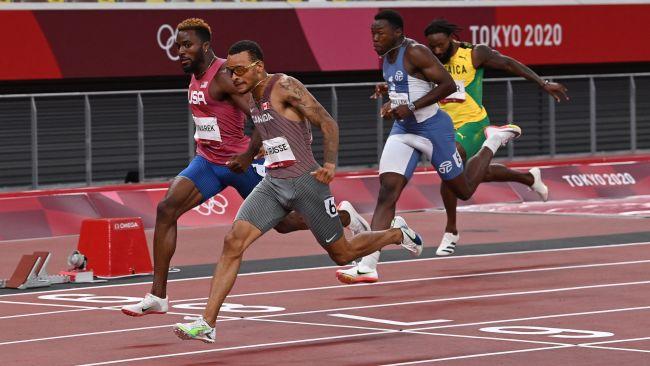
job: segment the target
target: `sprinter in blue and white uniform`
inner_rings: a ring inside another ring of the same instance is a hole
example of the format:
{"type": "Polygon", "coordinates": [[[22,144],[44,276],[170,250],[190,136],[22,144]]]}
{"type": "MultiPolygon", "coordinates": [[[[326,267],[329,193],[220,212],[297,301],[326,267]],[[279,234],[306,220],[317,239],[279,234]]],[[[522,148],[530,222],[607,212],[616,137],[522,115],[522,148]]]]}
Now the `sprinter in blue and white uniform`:
{"type": "MultiPolygon", "coordinates": [[[[389,229],[397,202],[423,154],[435,167],[443,182],[459,199],[466,200],[472,196],[484,176],[497,149],[521,134],[520,128],[512,124],[500,127],[488,126],[485,130],[487,138],[480,151],[464,166],[455,144],[455,130],[450,116],[439,108],[438,102],[458,90],[452,77],[429,48],[405,37],[403,30],[403,20],[399,13],[386,9],[377,14],[371,27],[374,49],[383,60],[383,75],[388,88],[378,86],[377,92],[387,92],[390,101],[383,106],[381,113],[385,119],[394,119],[393,126],[384,148],[380,162],[380,191],[371,224],[371,230],[389,229]]],[[[377,281],[376,263],[379,257],[379,251],[366,257],[359,266],[337,272],[338,279],[343,283],[373,282],[377,281]],[[373,262],[374,266],[362,265],[373,262]]]]}

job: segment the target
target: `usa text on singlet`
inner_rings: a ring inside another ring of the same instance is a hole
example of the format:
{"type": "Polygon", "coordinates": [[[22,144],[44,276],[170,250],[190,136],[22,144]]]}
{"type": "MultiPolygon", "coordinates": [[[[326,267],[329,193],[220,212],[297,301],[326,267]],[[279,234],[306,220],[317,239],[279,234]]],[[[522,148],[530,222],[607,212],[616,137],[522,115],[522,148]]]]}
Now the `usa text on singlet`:
{"type": "Polygon", "coordinates": [[[229,102],[213,100],[209,94],[209,87],[214,77],[226,60],[217,58],[198,80],[193,74],[188,91],[188,100],[195,125],[195,131],[194,138],[197,144],[196,153],[211,162],[217,164],[225,165],[233,156],[246,151],[250,140],[244,133],[245,114],[229,102]]]}

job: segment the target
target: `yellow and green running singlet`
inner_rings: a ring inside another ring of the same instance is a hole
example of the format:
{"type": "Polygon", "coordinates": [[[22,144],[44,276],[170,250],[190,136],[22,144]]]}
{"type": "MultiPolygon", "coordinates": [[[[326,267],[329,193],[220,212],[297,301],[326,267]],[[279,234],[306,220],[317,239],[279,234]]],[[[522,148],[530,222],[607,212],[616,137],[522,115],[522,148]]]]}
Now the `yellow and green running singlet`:
{"type": "Polygon", "coordinates": [[[457,85],[457,91],[440,101],[441,108],[451,116],[456,130],[456,141],[462,145],[466,152],[468,159],[479,151],[485,139],[483,129],[490,124],[487,113],[482,103],[484,68],[474,68],[472,61],[472,50],[474,45],[467,43],[461,43],[457,51],[444,66],[451,75],[457,85]]]}

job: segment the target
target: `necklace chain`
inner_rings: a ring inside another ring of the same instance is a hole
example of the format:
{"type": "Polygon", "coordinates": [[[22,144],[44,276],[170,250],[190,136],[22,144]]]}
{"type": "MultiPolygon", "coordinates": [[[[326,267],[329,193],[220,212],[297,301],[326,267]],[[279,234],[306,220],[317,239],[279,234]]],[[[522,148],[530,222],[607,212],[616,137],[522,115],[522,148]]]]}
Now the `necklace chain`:
{"type": "Polygon", "coordinates": [[[399,44],[396,46],[390,49],[379,57],[383,58],[388,54],[394,50],[399,48],[403,46],[407,39],[404,37],[403,41],[399,44]]]}

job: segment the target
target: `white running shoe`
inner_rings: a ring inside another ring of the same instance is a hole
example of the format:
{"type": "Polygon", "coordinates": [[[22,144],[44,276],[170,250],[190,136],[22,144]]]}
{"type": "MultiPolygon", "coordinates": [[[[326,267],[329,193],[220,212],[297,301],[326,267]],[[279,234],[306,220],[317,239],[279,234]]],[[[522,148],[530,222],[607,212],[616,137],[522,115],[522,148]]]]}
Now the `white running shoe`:
{"type": "Polygon", "coordinates": [[[149,314],[165,314],[168,310],[168,298],[163,299],[148,293],[140,302],[130,305],[126,305],[121,308],[122,312],[127,315],[137,317],[149,314]]]}
{"type": "Polygon", "coordinates": [[[535,167],[531,169],[530,168],[529,173],[533,176],[534,180],[533,184],[530,188],[537,193],[545,203],[548,199],[548,190],[547,186],[543,182],[541,176],[541,169],[535,167]]]}
{"type": "Polygon", "coordinates": [[[349,213],[350,219],[350,223],[348,227],[355,236],[361,232],[370,231],[370,226],[366,220],[359,214],[349,201],[341,201],[338,206],[338,211],[345,211],[349,213]]]}
{"type": "Polygon", "coordinates": [[[181,339],[186,340],[199,340],[205,343],[214,343],[216,338],[216,329],[211,327],[204,319],[205,318],[201,317],[190,323],[176,323],[173,329],[174,333],[181,339]]]}
{"type": "Polygon", "coordinates": [[[423,249],[423,245],[421,236],[413,230],[409,228],[405,220],[400,216],[395,216],[391,224],[391,228],[397,228],[401,229],[403,236],[401,246],[408,250],[416,257],[421,255],[423,249]]]}
{"type": "Polygon", "coordinates": [[[503,126],[496,126],[492,125],[485,127],[484,132],[487,140],[492,136],[497,136],[500,141],[501,146],[506,146],[508,142],[520,136],[522,132],[520,127],[516,125],[512,124],[508,124],[503,126]]]}
{"type": "Polygon", "coordinates": [[[336,271],[336,276],[339,281],[345,284],[368,283],[373,283],[378,281],[378,274],[376,270],[370,271],[360,271],[359,266],[355,266],[348,269],[340,269],[336,271]]]}
{"type": "Polygon", "coordinates": [[[454,235],[453,233],[445,232],[443,236],[440,244],[436,252],[437,256],[447,256],[452,255],[455,251],[455,249],[460,237],[459,234],[454,235]]]}

